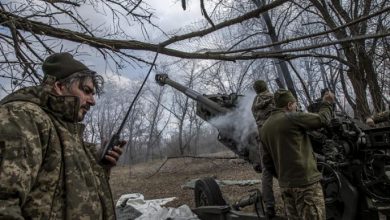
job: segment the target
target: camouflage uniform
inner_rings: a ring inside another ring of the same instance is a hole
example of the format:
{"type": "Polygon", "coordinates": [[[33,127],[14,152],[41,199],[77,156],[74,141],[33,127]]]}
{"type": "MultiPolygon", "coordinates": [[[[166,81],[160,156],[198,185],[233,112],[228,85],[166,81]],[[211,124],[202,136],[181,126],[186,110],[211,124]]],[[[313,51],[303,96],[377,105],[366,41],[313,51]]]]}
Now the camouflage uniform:
{"type": "Polygon", "coordinates": [[[266,92],[259,93],[255,98],[252,107],[252,112],[256,121],[258,128],[261,128],[264,123],[271,113],[274,108],[274,105],[273,94],[268,91],[264,91],[266,92]]]}
{"type": "Polygon", "coordinates": [[[324,197],[322,187],[320,183],[316,181],[316,183],[303,187],[281,187],[281,194],[284,202],[287,215],[289,220],[300,220],[304,219],[311,220],[325,220],[325,208],[324,197]]]}
{"type": "Polygon", "coordinates": [[[22,89],[4,98],[0,103],[0,219],[91,219],[96,220],[115,219],[114,206],[106,172],[97,162],[95,158],[96,153],[93,145],[86,143],[82,140],[84,125],[77,122],[77,118],[79,101],[77,97],[69,96],[55,96],[49,92],[50,88],[39,86],[22,89]]]}
{"type": "Polygon", "coordinates": [[[390,121],[390,110],[386,111],[385,111],[377,114],[372,117],[373,121],[376,123],[384,122],[389,121],[390,121]]]}
{"type": "Polygon", "coordinates": [[[282,109],[276,109],[264,124],[261,131],[261,139],[264,146],[263,162],[265,167],[274,167],[274,171],[278,179],[282,192],[283,198],[289,219],[325,219],[325,211],[324,200],[319,182],[322,174],[318,171],[311,143],[306,131],[320,128],[329,123],[331,116],[332,108],[331,104],[323,103],[318,114],[298,112],[287,112],[282,109]]]}
{"type": "MultiPolygon", "coordinates": [[[[255,97],[252,107],[252,112],[256,121],[257,126],[259,134],[262,126],[271,113],[274,107],[273,95],[269,91],[265,91],[260,93],[255,97]]],[[[271,172],[265,168],[264,163],[262,166],[262,188],[263,198],[265,203],[267,207],[275,207],[275,200],[273,190],[273,176],[271,172]]],[[[261,141],[259,145],[260,155],[264,154],[263,153],[263,149],[261,141]]]]}

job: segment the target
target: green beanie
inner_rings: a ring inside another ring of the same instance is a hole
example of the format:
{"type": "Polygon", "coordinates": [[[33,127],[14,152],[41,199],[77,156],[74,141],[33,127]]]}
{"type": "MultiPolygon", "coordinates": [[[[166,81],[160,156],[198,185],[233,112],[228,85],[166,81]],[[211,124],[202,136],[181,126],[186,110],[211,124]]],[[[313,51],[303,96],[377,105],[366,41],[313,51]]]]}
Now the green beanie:
{"type": "Polygon", "coordinates": [[[46,58],[47,59],[43,62],[42,69],[45,75],[49,75],[53,76],[57,79],[55,80],[60,80],[65,78],[77,72],[89,71],[92,73],[94,72],[92,71],[82,63],[74,59],[72,55],[68,53],[55,53],[46,58]]]}
{"type": "Polygon", "coordinates": [[[260,93],[266,91],[267,89],[267,85],[265,81],[261,80],[257,80],[253,85],[253,89],[254,89],[256,93],[260,93]]]}
{"type": "Polygon", "coordinates": [[[277,108],[281,108],[286,107],[289,102],[296,102],[296,99],[289,90],[283,89],[278,89],[274,94],[275,107],[277,108]]]}

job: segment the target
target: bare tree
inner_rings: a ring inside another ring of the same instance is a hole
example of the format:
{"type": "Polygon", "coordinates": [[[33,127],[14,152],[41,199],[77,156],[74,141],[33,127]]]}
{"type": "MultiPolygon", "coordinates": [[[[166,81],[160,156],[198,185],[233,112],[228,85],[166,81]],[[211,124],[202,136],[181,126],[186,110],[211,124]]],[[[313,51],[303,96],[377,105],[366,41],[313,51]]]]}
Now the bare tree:
{"type": "MultiPolygon", "coordinates": [[[[295,97],[298,97],[295,88],[292,76],[291,76],[287,63],[283,60],[279,60],[279,62],[277,62],[276,61],[279,78],[280,78],[282,83],[283,85],[285,81],[288,89],[292,92],[295,97]]],[[[268,12],[269,11],[262,13],[262,17],[268,31],[267,31],[269,38],[269,42],[274,43],[275,43],[279,42],[279,38],[276,31],[274,26],[272,23],[271,18],[268,12]]],[[[264,5],[266,4],[265,0],[253,0],[254,4],[259,8],[264,5]]],[[[275,51],[278,51],[283,50],[282,49],[280,45],[276,45],[273,47],[275,51]]],[[[290,13],[288,8],[285,13],[282,13],[286,15],[287,17],[290,13]]],[[[282,86],[285,87],[284,85],[282,86]]]]}
{"type": "MultiPolygon", "coordinates": [[[[160,139],[161,135],[164,130],[165,126],[160,130],[158,126],[160,122],[163,118],[163,110],[161,106],[163,96],[165,87],[157,86],[159,85],[155,85],[148,89],[150,95],[150,99],[148,99],[149,105],[148,109],[150,110],[149,117],[146,117],[146,121],[148,122],[148,134],[147,141],[146,145],[147,149],[145,157],[145,160],[151,159],[153,155],[153,150],[157,149],[159,154],[159,158],[162,158],[161,143],[160,139]]],[[[169,120],[164,123],[167,124],[169,120]]]]}
{"type": "MultiPolygon", "coordinates": [[[[368,45],[373,43],[363,39],[352,42],[346,42],[340,43],[341,48],[348,65],[347,74],[350,79],[356,95],[356,102],[360,104],[356,106],[356,115],[359,117],[364,117],[370,114],[368,104],[366,90],[368,84],[368,86],[374,106],[375,111],[379,111],[384,108],[384,104],[380,96],[381,92],[377,79],[377,75],[374,66],[374,61],[372,58],[375,52],[375,48],[368,47],[368,45]]],[[[354,20],[368,15],[374,10],[380,10],[386,7],[386,3],[368,0],[366,1],[331,1],[327,3],[316,0],[309,1],[312,3],[316,10],[315,12],[326,25],[329,29],[334,29],[341,25],[352,22],[354,20]]],[[[357,24],[346,27],[348,28],[336,30],[332,35],[337,39],[344,39],[348,37],[352,38],[358,36],[366,34],[370,31],[369,25],[373,25],[374,24],[366,20],[357,24]]],[[[379,24],[376,31],[381,31],[381,28],[379,24]]]]}
{"type": "MultiPolygon", "coordinates": [[[[146,54],[136,51],[157,52],[165,55],[160,62],[172,62],[168,72],[173,72],[185,85],[205,93],[241,93],[250,86],[255,79],[266,79],[272,91],[276,88],[276,81],[282,74],[287,80],[288,88],[294,88],[303,102],[309,102],[314,95],[318,94],[317,85],[332,88],[344,101],[337,104],[345,110],[350,106],[358,118],[370,115],[372,102],[374,111],[381,111],[390,100],[389,53],[389,1],[383,0],[324,1],[318,0],[279,0],[271,1],[259,0],[229,1],[211,0],[201,6],[205,21],[170,35],[153,24],[154,13],[146,1],[99,0],[95,1],[61,1],[31,0],[17,1],[10,0],[0,3],[0,54],[0,77],[7,80],[9,86],[1,84],[2,91],[9,92],[24,86],[39,84],[43,77],[39,67],[48,54],[60,51],[69,51],[82,60],[87,54],[92,58],[99,56],[103,59],[107,72],[122,73],[130,66],[151,64],[146,54]],[[160,31],[157,40],[149,37],[148,26],[160,31]],[[137,40],[133,34],[135,29],[142,33],[143,40],[137,40]],[[275,69],[275,63],[281,67],[275,69]],[[256,8],[253,2],[258,3],[256,8]]],[[[166,153],[164,144],[177,142],[179,153],[199,152],[198,146],[203,141],[198,135],[203,132],[212,137],[210,131],[204,130],[204,123],[195,116],[195,104],[182,94],[176,93],[166,100],[162,99],[162,90],[156,93],[145,92],[131,114],[123,135],[129,140],[126,149],[129,154],[127,163],[149,157],[157,150],[159,155],[166,153]],[[176,125],[162,119],[167,112],[173,116],[176,125]],[[171,126],[170,137],[163,137],[164,126],[171,126]]],[[[128,96],[113,95],[115,88],[101,99],[87,119],[87,135],[93,143],[108,139],[117,126],[137,86],[133,84],[128,96]]]]}
{"type": "MultiPolygon", "coordinates": [[[[105,87],[105,92],[97,100],[97,104],[92,108],[85,119],[86,126],[85,139],[93,143],[104,144],[104,142],[109,140],[112,135],[116,132],[124,117],[124,115],[128,109],[129,102],[136,92],[133,91],[136,87],[126,87],[117,81],[107,80],[105,87]]],[[[125,148],[125,152],[126,156],[122,159],[124,163],[130,163],[135,161],[138,159],[134,156],[143,150],[141,147],[144,141],[142,137],[145,132],[145,126],[144,122],[146,117],[143,111],[141,111],[144,107],[142,103],[138,100],[135,105],[126,122],[126,124],[121,134],[121,138],[127,141],[125,148]]]]}

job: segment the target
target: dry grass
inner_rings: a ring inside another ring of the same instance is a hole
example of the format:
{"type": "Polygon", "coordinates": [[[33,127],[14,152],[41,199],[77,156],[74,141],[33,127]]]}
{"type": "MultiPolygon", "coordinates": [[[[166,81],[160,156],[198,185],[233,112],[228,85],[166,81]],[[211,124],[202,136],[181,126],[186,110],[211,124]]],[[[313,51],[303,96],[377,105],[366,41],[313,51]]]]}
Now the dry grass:
{"type": "MultiPolygon", "coordinates": [[[[131,193],[142,193],[146,199],[153,199],[169,197],[177,197],[177,199],[167,204],[170,207],[177,207],[181,205],[186,204],[191,207],[195,207],[193,190],[183,189],[180,187],[189,180],[208,176],[212,176],[221,180],[241,180],[260,179],[260,174],[256,173],[249,164],[244,163],[240,160],[219,160],[201,159],[182,158],[178,159],[171,159],[164,165],[160,171],[151,177],[164,161],[154,161],[142,164],[138,164],[130,167],[117,167],[112,170],[111,177],[111,185],[115,202],[122,194],[131,193]]],[[[236,201],[244,195],[247,195],[250,189],[260,188],[260,184],[250,186],[225,186],[221,188],[223,194],[227,201],[236,201]]],[[[277,199],[277,213],[282,214],[280,193],[277,186],[274,182],[274,187],[277,199]]]]}

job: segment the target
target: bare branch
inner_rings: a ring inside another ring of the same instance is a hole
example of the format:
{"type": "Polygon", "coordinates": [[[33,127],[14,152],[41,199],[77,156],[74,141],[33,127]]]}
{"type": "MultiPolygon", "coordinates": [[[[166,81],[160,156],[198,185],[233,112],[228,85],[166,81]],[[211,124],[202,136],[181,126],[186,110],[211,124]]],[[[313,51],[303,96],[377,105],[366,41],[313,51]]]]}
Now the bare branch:
{"type": "Polygon", "coordinates": [[[0,13],[0,22],[5,26],[12,28],[12,24],[14,24],[16,28],[21,30],[30,31],[36,34],[45,34],[45,35],[69,40],[71,41],[89,45],[95,48],[104,48],[118,53],[120,49],[127,49],[151,51],[157,51],[160,47],[160,53],[171,56],[190,59],[200,59],[223,60],[231,61],[264,58],[293,59],[295,56],[302,57],[302,55],[283,54],[285,53],[308,50],[342,43],[345,42],[352,42],[358,40],[374,38],[379,38],[389,36],[390,32],[386,32],[369,35],[356,36],[352,38],[348,38],[335,41],[327,42],[321,44],[295,48],[277,51],[245,52],[242,54],[227,55],[208,52],[203,53],[189,52],[185,52],[173,49],[165,48],[162,45],[146,43],[132,40],[127,41],[123,40],[116,40],[94,37],[81,33],[60,28],[56,28],[43,23],[25,19],[1,10],[0,13]]]}
{"type": "Polygon", "coordinates": [[[313,34],[306,35],[288,39],[273,43],[266,45],[259,46],[250,48],[246,48],[237,50],[232,50],[224,52],[220,51],[221,52],[209,52],[212,53],[216,53],[220,54],[224,53],[226,54],[231,53],[235,53],[247,51],[248,49],[252,50],[261,49],[272,47],[279,45],[285,44],[305,39],[319,36],[335,32],[336,31],[350,26],[366,20],[384,13],[388,11],[390,11],[390,7],[387,7],[372,14],[365,16],[359,18],[351,22],[326,31],[320,32],[313,34]]]}
{"type": "Polygon", "coordinates": [[[213,22],[209,16],[208,15],[204,5],[204,0],[200,0],[200,5],[202,14],[211,25],[214,29],[215,27],[215,26],[213,22]]]}
{"type": "Polygon", "coordinates": [[[266,11],[270,10],[278,6],[279,6],[288,1],[289,0],[276,0],[271,3],[238,17],[230,20],[225,21],[215,25],[216,26],[206,29],[179,36],[175,36],[161,43],[161,46],[164,47],[173,43],[187,39],[193,38],[196,37],[201,37],[220,29],[229,26],[239,23],[240,23],[246,20],[257,17],[262,13],[266,11]]]}
{"type": "Polygon", "coordinates": [[[51,4],[59,3],[63,4],[67,4],[72,5],[78,7],[82,6],[81,5],[77,3],[72,1],[60,0],[40,0],[46,2],[47,2],[51,4]]]}
{"type": "Polygon", "coordinates": [[[157,174],[168,161],[168,160],[173,159],[185,158],[202,159],[214,160],[217,159],[225,160],[236,159],[240,159],[237,157],[211,157],[193,156],[186,155],[184,156],[175,156],[167,157],[155,172],[146,178],[148,179],[152,177],[157,174]]]}

